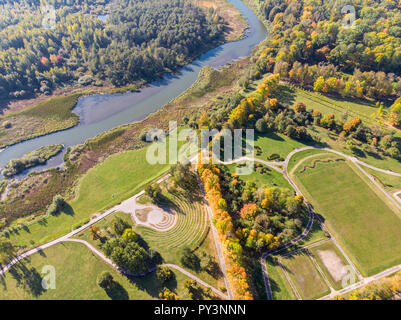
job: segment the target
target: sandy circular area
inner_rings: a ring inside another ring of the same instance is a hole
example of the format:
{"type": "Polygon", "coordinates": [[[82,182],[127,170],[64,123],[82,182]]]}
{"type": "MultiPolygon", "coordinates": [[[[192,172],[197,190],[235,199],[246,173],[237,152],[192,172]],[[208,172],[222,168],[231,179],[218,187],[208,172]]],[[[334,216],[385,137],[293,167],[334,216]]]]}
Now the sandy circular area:
{"type": "Polygon", "coordinates": [[[164,213],[163,211],[156,210],[152,210],[152,211],[148,213],[148,223],[150,223],[156,225],[162,222],[163,221],[164,213]]]}

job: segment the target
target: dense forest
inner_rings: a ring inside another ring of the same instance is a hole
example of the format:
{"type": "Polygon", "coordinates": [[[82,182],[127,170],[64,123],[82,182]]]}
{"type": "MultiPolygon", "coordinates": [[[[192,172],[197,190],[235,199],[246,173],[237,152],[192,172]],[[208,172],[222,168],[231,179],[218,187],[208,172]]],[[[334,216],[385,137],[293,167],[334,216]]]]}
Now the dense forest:
{"type": "Polygon", "coordinates": [[[280,75],[281,79],[309,90],[349,98],[366,99],[383,102],[387,105],[392,105],[391,109],[383,111],[380,107],[378,113],[383,120],[397,127],[401,126],[401,106],[398,98],[401,94],[401,4],[397,1],[358,0],[351,2],[355,9],[355,21],[350,14],[342,14],[341,9],[349,3],[345,1],[331,1],[308,0],[303,1],[281,0],[260,0],[259,9],[269,25],[270,33],[263,50],[258,57],[254,59],[255,65],[241,81],[245,89],[251,81],[259,78],[268,71],[280,75]]]}
{"type": "Polygon", "coordinates": [[[54,28],[43,28],[42,21],[47,15],[43,13],[37,0],[14,1],[2,0],[0,4],[0,99],[26,98],[36,93],[50,94],[53,90],[66,84],[99,85],[110,82],[116,86],[121,86],[134,82],[146,82],[154,79],[166,72],[174,71],[201,53],[222,40],[223,21],[212,9],[204,10],[193,5],[190,1],[176,0],[125,0],[111,3],[107,0],[72,0],[58,1],[56,8],[56,22],[54,28]]]}

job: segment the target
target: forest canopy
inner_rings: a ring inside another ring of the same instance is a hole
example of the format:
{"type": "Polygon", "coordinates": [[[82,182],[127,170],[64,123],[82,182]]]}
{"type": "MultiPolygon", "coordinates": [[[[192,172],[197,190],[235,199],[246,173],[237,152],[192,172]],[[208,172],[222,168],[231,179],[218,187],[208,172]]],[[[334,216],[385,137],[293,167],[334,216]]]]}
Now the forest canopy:
{"type": "Polygon", "coordinates": [[[43,28],[42,23],[44,16],[38,0],[26,0],[16,1],[0,0],[0,99],[12,99],[25,98],[37,93],[50,94],[54,89],[70,84],[78,84],[82,85],[110,83],[115,86],[121,86],[135,82],[141,83],[151,81],[166,72],[174,71],[195,57],[223,40],[223,20],[212,9],[202,10],[188,1],[178,0],[124,0],[116,2],[105,0],[73,0],[57,1],[55,28],[43,28]]]}

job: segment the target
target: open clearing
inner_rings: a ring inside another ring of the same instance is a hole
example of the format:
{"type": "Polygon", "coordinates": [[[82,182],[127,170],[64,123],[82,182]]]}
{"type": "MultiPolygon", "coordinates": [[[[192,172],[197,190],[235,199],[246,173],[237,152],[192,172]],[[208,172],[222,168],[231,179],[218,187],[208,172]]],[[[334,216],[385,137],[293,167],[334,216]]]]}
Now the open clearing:
{"type": "MultiPolygon", "coordinates": [[[[401,220],[393,210],[390,202],[353,164],[345,161],[316,162],[319,157],[313,157],[302,162],[291,176],[307,198],[314,206],[316,212],[322,216],[326,225],[364,276],[375,274],[394,265],[401,263],[401,220]],[[314,168],[309,168],[300,173],[305,166],[313,167],[313,162],[315,162],[314,168]]],[[[327,155],[321,154],[320,159],[327,160],[327,155]]]]}
{"type": "Polygon", "coordinates": [[[287,89],[286,92],[291,98],[286,99],[294,103],[301,102],[305,103],[308,109],[319,110],[321,113],[326,114],[333,113],[336,118],[340,118],[344,113],[347,113],[349,117],[360,117],[364,121],[370,123],[375,123],[375,120],[370,116],[374,113],[378,111],[375,102],[358,99],[349,99],[338,97],[334,98],[315,92],[305,90],[300,88],[292,87],[286,85],[287,89]]]}
{"type": "Polygon", "coordinates": [[[306,300],[311,300],[316,299],[329,293],[330,291],[319,272],[316,269],[313,263],[308,254],[303,251],[292,255],[287,256],[279,259],[284,269],[290,277],[302,298],[306,300]]]}
{"type": "MultiPolygon", "coordinates": [[[[135,278],[131,280],[117,272],[81,244],[68,242],[55,245],[22,261],[25,268],[20,268],[18,273],[14,267],[0,279],[0,299],[35,299],[46,300],[51,299],[74,300],[105,299],[134,300],[157,299],[159,293],[164,286],[157,281],[154,272],[142,278],[135,278]],[[55,267],[56,275],[56,289],[44,291],[41,286],[42,274],[42,268],[46,265],[51,265],[55,267]],[[103,270],[111,273],[114,279],[118,284],[117,289],[107,293],[96,284],[96,278],[103,270]],[[18,280],[23,277],[25,285],[18,285],[18,280]]],[[[175,279],[171,281],[166,285],[183,299],[188,298],[183,287],[183,281],[189,278],[174,269],[175,279]]]]}
{"type": "MultiPolygon", "coordinates": [[[[259,167],[255,167],[253,172],[249,175],[240,175],[238,178],[246,182],[251,182],[255,183],[259,187],[267,186],[271,187],[275,186],[292,190],[292,188],[288,182],[281,173],[271,168],[263,165],[259,167]],[[266,172],[262,173],[262,170],[266,172]]],[[[237,164],[227,165],[227,167],[231,173],[235,173],[237,166],[237,164]]],[[[255,166],[259,163],[255,162],[255,166]]]]}
{"type": "Polygon", "coordinates": [[[293,150],[297,148],[305,147],[306,145],[302,143],[292,139],[282,134],[278,133],[268,133],[266,134],[255,134],[255,148],[260,147],[262,151],[262,155],[257,157],[259,158],[268,161],[268,158],[273,154],[277,154],[281,157],[284,158],[293,150]]]}

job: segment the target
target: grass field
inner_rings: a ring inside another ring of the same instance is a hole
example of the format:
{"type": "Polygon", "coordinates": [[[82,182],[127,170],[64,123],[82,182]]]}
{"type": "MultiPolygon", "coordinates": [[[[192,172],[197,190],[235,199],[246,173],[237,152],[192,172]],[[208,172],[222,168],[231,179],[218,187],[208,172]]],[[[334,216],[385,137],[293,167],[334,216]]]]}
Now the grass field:
{"type": "Polygon", "coordinates": [[[39,223],[29,226],[28,230],[22,230],[12,236],[17,245],[25,245],[30,246],[45,242],[67,233],[71,231],[71,226],[82,224],[89,219],[90,216],[95,213],[117,204],[141,191],[147,184],[159,176],[168,169],[168,165],[163,165],[159,164],[153,165],[149,164],[146,160],[146,149],[139,149],[141,150],[130,151],[114,155],[108,158],[103,162],[92,169],[83,177],[80,183],[77,198],[69,203],[69,207],[64,212],[57,216],[52,216],[39,223]]]}
{"type": "MultiPolygon", "coordinates": [[[[401,262],[401,239],[400,235],[401,225],[401,220],[393,210],[391,204],[359,171],[353,164],[346,162],[317,163],[314,169],[307,169],[302,173],[298,172],[317,159],[315,158],[307,160],[297,167],[292,177],[309,201],[313,204],[316,211],[325,219],[325,223],[363,275],[372,275],[401,262]]],[[[324,159],[328,156],[322,155],[320,159],[324,159]]]]}
{"type": "MultiPolygon", "coordinates": [[[[248,175],[242,175],[238,177],[245,182],[253,182],[259,187],[267,186],[271,187],[276,186],[284,188],[293,189],[288,182],[281,173],[277,171],[266,166],[261,165],[263,167],[256,168],[252,174],[248,175]],[[268,171],[265,173],[261,173],[261,168],[266,168],[268,171]]],[[[231,173],[235,173],[237,166],[236,164],[232,164],[227,166],[231,173]]],[[[256,161],[254,165],[258,164],[256,161]]]]}
{"type": "MultiPolygon", "coordinates": [[[[68,300],[117,299],[130,300],[158,299],[158,293],[164,288],[157,280],[154,273],[142,278],[135,278],[131,280],[117,272],[98,258],[83,245],[76,243],[61,243],[45,250],[39,254],[35,254],[22,262],[26,268],[17,273],[14,269],[6,273],[5,277],[0,279],[0,300],[19,299],[41,299],[45,300],[52,299],[68,300]],[[54,266],[56,273],[56,289],[44,291],[41,288],[42,267],[46,265],[54,266]],[[114,279],[119,285],[115,291],[107,293],[96,284],[96,277],[103,271],[108,271],[112,274],[114,279]],[[27,286],[17,284],[20,277],[26,279],[27,286]]],[[[181,299],[188,299],[182,282],[189,278],[174,269],[175,279],[166,285],[179,295],[181,299]]]]}
{"type": "MultiPolygon", "coordinates": [[[[401,177],[399,177],[387,174],[365,167],[363,167],[364,170],[375,178],[376,182],[378,182],[385,190],[390,192],[396,190],[401,189],[401,177]]],[[[401,173],[401,167],[398,172],[401,173]]]]}
{"type": "Polygon", "coordinates": [[[292,170],[300,161],[301,160],[307,157],[313,156],[315,155],[324,153],[327,154],[327,152],[322,150],[314,149],[311,149],[303,151],[297,153],[292,156],[288,163],[287,170],[290,173],[292,170]]]}
{"type": "Polygon", "coordinates": [[[273,297],[274,300],[295,300],[297,299],[280,266],[278,265],[277,258],[269,256],[266,260],[266,266],[268,274],[273,297]]]}
{"type": "Polygon", "coordinates": [[[263,160],[267,160],[268,162],[268,157],[273,154],[277,154],[284,158],[294,149],[306,146],[306,145],[298,141],[292,139],[282,134],[276,133],[268,133],[263,135],[255,134],[255,147],[260,147],[262,150],[262,155],[257,157],[263,160]]]}
{"type": "Polygon", "coordinates": [[[377,112],[376,102],[372,101],[357,99],[342,98],[339,96],[335,97],[331,97],[318,93],[309,91],[299,88],[287,86],[289,95],[291,96],[291,101],[298,102],[303,102],[307,107],[309,109],[319,110],[323,114],[333,113],[336,118],[340,118],[346,112],[348,113],[348,117],[360,117],[364,122],[375,123],[375,120],[372,116],[373,112],[377,112]]]}
{"type": "Polygon", "coordinates": [[[280,258],[281,263],[289,275],[301,296],[305,300],[311,300],[316,299],[329,293],[330,292],[322,277],[315,267],[312,261],[308,255],[304,251],[293,255],[280,258]]]}
{"type": "Polygon", "coordinates": [[[340,251],[331,240],[320,245],[310,248],[309,250],[324,273],[328,279],[330,283],[334,289],[338,290],[342,289],[342,280],[339,280],[339,275],[341,272],[343,267],[349,265],[345,258],[340,251]],[[332,261],[322,258],[326,255],[332,255],[328,258],[333,258],[332,261]],[[330,268],[333,268],[330,273],[330,268]],[[321,255],[323,251],[323,256],[321,255]],[[334,264],[337,263],[337,265],[334,264]],[[335,273],[338,272],[338,274],[335,273]]]}
{"type": "Polygon", "coordinates": [[[315,218],[311,229],[306,237],[297,244],[298,246],[303,247],[304,247],[322,240],[327,239],[326,233],[324,232],[317,221],[317,219],[315,218]]]}

